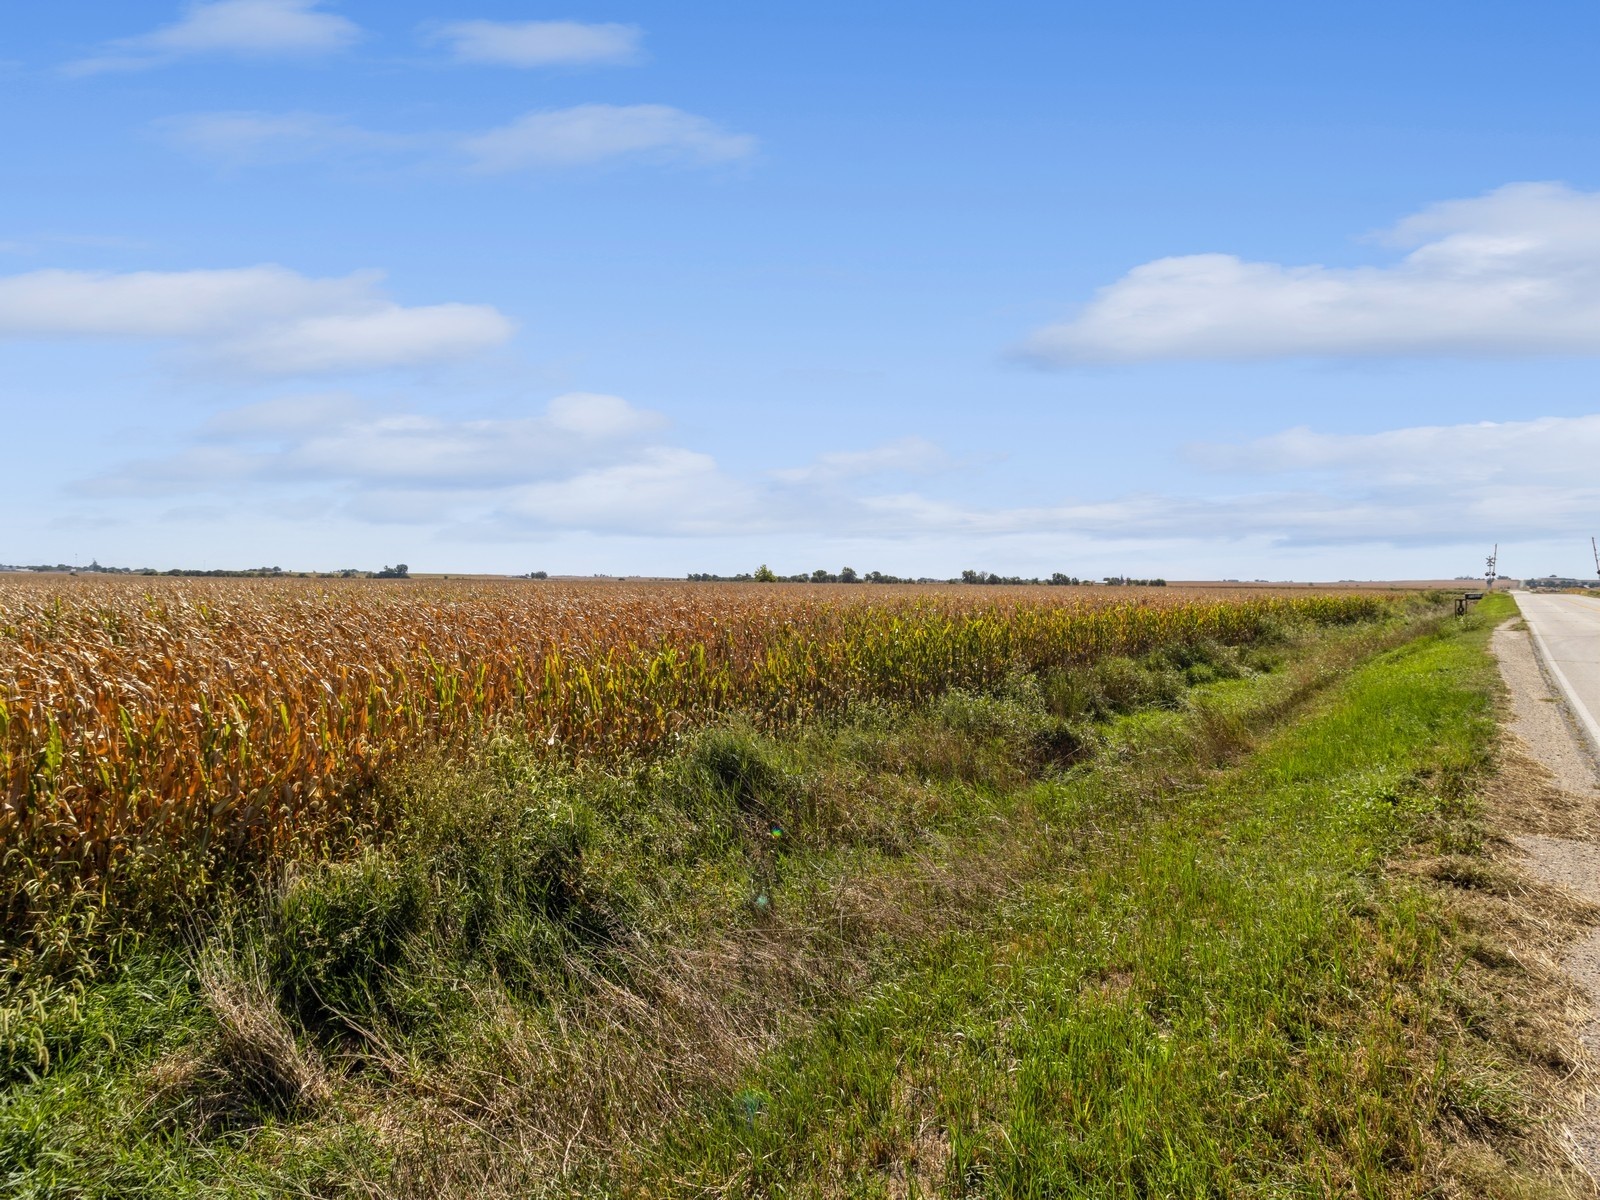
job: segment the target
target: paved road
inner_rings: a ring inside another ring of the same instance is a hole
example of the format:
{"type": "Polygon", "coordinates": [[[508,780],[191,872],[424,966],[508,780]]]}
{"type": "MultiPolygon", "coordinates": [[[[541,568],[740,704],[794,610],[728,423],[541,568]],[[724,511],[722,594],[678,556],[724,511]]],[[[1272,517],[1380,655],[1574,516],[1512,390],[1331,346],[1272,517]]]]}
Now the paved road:
{"type": "Polygon", "coordinates": [[[1600,598],[1574,595],[1516,592],[1515,598],[1546,664],[1552,671],[1569,705],[1596,748],[1600,750],[1600,598]]]}

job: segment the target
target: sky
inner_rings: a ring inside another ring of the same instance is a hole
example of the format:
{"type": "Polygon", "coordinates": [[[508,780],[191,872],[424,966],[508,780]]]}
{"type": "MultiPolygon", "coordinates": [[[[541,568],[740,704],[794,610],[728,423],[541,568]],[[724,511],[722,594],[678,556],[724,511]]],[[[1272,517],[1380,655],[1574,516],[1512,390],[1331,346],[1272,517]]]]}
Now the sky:
{"type": "Polygon", "coordinates": [[[1600,9],[1581,3],[997,3],[973,5],[342,0],[64,0],[8,7],[0,40],[0,511],[0,562],[322,569],[408,563],[414,571],[657,574],[829,568],[945,577],[970,567],[1004,574],[1267,579],[1425,578],[1475,574],[1496,542],[1505,574],[1590,574],[1600,512],[1600,80],[1591,69],[1600,9]]]}

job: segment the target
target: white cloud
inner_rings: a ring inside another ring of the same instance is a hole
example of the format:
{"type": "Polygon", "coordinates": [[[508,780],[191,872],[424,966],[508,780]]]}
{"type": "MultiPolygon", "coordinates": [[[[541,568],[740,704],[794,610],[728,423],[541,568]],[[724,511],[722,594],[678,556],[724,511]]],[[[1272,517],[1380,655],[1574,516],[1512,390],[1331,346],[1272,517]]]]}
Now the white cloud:
{"type": "MultiPolygon", "coordinates": [[[[362,490],[410,488],[477,495],[552,479],[574,479],[587,471],[631,463],[656,452],[649,439],[667,423],[661,414],[635,407],[618,396],[574,392],[557,397],[538,415],[503,418],[450,418],[411,412],[374,412],[372,406],[347,392],[286,395],[219,414],[202,427],[200,444],[171,457],[135,463],[99,482],[102,490],[142,492],[184,491],[202,485],[231,491],[245,481],[273,484],[322,484],[362,490]]],[[[436,498],[429,512],[437,519],[440,501],[436,498]]]]}
{"type": "Polygon", "coordinates": [[[429,41],[447,43],[458,62],[516,67],[586,64],[627,64],[638,60],[642,31],[636,26],[612,23],[585,23],[570,21],[538,21],[504,22],[473,20],[446,24],[430,34],[429,41]]]}
{"type": "Polygon", "coordinates": [[[498,508],[503,519],[537,528],[586,530],[591,532],[686,536],[748,531],[771,526],[771,516],[763,510],[764,497],[755,489],[726,475],[710,455],[674,447],[651,447],[635,460],[586,471],[572,478],[529,485],[512,491],[498,508]]]}
{"type": "Polygon", "coordinates": [[[664,442],[665,417],[608,394],[572,393],[555,397],[539,414],[505,417],[450,417],[406,411],[382,412],[348,392],[287,394],[220,414],[207,422],[188,446],[167,457],[137,461],[90,482],[91,492],[136,496],[245,495],[270,491],[274,500],[314,494],[359,519],[441,526],[469,524],[515,538],[564,530],[640,536],[727,536],[767,531],[830,528],[846,533],[885,526],[876,510],[853,499],[840,485],[878,472],[929,468],[944,457],[931,443],[909,438],[877,449],[824,455],[810,467],[745,481],[726,471],[708,454],[664,442]]]}
{"type": "Polygon", "coordinates": [[[213,0],[191,3],[178,21],[149,33],[108,43],[100,54],[69,64],[67,72],[78,75],[156,67],[187,57],[225,56],[255,58],[320,56],[347,48],[361,38],[361,29],[346,18],[323,11],[323,0],[213,0]]]}
{"type": "Polygon", "coordinates": [[[0,278],[0,337],[61,336],[173,339],[189,343],[203,356],[265,374],[291,374],[403,366],[469,355],[505,341],[514,330],[510,320],[490,306],[458,304],[401,307],[380,290],[381,275],[370,271],[333,279],[311,279],[279,266],[266,265],[248,268],[115,274],[51,269],[0,278]]]}
{"type": "Polygon", "coordinates": [[[222,164],[233,166],[286,163],[332,155],[346,156],[390,152],[408,148],[416,139],[366,130],[342,119],[309,112],[269,113],[254,110],[189,114],[160,119],[151,126],[158,137],[174,147],[222,164]]]}
{"type": "Polygon", "coordinates": [[[507,126],[465,139],[462,145],[480,171],[499,172],[521,169],[581,166],[621,158],[713,163],[735,160],[754,154],[757,142],[753,137],[728,132],[711,121],[668,106],[648,104],[626,106],[587,104],[569,108],[528,113],[507,126]]]}
{"type": "Polygon", "coordinates": [[[839,488],[838,484],[892,472],[925,472],[948,464],[940,448],[921,438],[909,437],[868,450],[825,453],[804,467],[773,470],[767,474],[779,487],[738,479],[725,472],[710,455],[678,447],[652,446],[622,462],[513,490],[498,508],[503,521],[538,528],[573,529],[638,536],[739,536],[753,533],[823,529],[842,534],[883,531],[875,508],[839,488]]]}
{"type": "Polygon", "coordinates": [[[1350,545],[1419,547],[1527,539],[1583,538],[1600,502],[1600,488],[1590,465],[1600,448],[1600,415],[1528,421],[1408,428],[1361,435],[1326,434],[1298,428],[1242,444],[1191,446],[1189,457],[1234,482],[1220,493],[1188,496],[1150,493],[1032,508],[979,508],[943,503],[910,494],[865,499],[885,529],[1003,537],[1050,533],[1102,539],[1179,540],[1192,543],[1251,542],[1261,548],[1350,545]]]}
{"type": "Polygon", "coordinates": [[[219,348],[223,357],[262,374],[306,374],[408,366],[466,357],[504,343],[513,333],[513,323],[490,306],[457,303],[409,307],[388,303],[367,310],[313,315],[232,338],[219,348]]]}
{"type": "Polygon", "coordinates": [[[1162,258],[1143,265],[1101,290],[1075,318],[1037,331],[1023,352],[1048,364],[1188,359],[1260,359],[1295,356],[1520,355],[1600,353],[1600,196],[1549,182],[1508,185],[1481,197],[1438,204],[1402,221],[1382,240],[1411,251],[1391,266],[1347,268],[1250,262],[1223,253],[1162,258]]]}
{"type": "Polygon", "coordinates": [[[1201,494],[1140,493],[1027,507],[986,506],[917,494],[824,491],[832,503],[811,513],[802,527],[891,538],[934,536],[996,538],[1055,536],[1126,542],[1251,543],[1266,551],[1278,547],[1358,545],[1416,547],[1547,539],[1587,539],[1600,504],[1600,483],[1592,466],[1600,454],[1600,415],[1408,428],[1353,435],[1294,429],[1241,444],[1193,446],[1188,457],[1216,474],[1218,485],[1201,494]]]}
{"type": "Polygon", "coordinates": [[[660,414],[636,408],[620,397],[602,394],[573,392],[556,397],[549,404],[546,418],[551,427],[563,432],[594,439],[630,437],[665,427],[666,419],[660,414]]]}
{"type": "Polygon", "coordinates": [[[337,279],[309,279],[283,267],[269,265],[245,268],[170,272],[105,273],[48,269],[0,278],[0,335],[76,335],[186,337],[213,334],[248,322],[282,320],[310,310],[332,310],[359,304],[375,287],[378,277],[370,273],[337,279]]]}
{"type": "Polygon", "coordinates": [[[867,450],[824,453],[811,463],[801,467],[777,469],[771,473],[774,478],[784,483],[811,484],[832,482],[898,472],[925,473],[948,465],[948,457],[939,447],[923,438],[913,436],[904,438],[867,450]]]}
{"type": "Polygon", "coordinates": [[[292,445],[265,465],[265,470],[349,482],[416,485],[475,492],[553,478],[569,478],[587,468],[615,463],[618,458],[634,456],[642,439],[665,424],[659,414],[635,408],[618,397],[589,394],[570,394],[553,399],[543,415],[515,418],[454,420],[415,414],[394,414],[351,422],[319,432],[292,445]]]}
{"type": "Polygon", "coordinates": [[[1326,434],[1302,426],[1240,445],[1198,445],[1189,449],[1191,459],[1212,470],[1254,474],[1329,473],[1374,485],[1475,491],[1485,486],[1532,480],[1564,487],[1587,486],[1595,476],[1594,464],[1600,460],[1600,414],[1575,417],[1417,427],[1367,434],[1326,434]]]}
{"type": "Polygon", "coordinates": [[[349,393],[286,395],[213,418],[177,455],[129,464],[86,490],[123,496],[226,497],[263,508],[313,500],[347,519],[435,529],[445,535],[511,542],[556,534],[717,539],[810,538],[991,547],[1060,544],[1111,547],[1248,547],[1252,556],[1305,553],[1313,547],[1428,548],[1587,538],[1600,495],[1591,465],[1600,453],[1600,415],[1401,429],[1352,436],[1295,429],[1243,443],[1190,447],[1190,458],[1213,473],[1213,483],[1189,491],[1082,497],[1026,506],[989,503],[978,496],[888,488],[877,476],[949,466],[936,446],[910,438],[868,450],[833,452],[791,469],[733,472],[699,449],[670,443],[664,417],[612,396],[572,392],[527,415],[463,417],[376,409],[349,393]]]}

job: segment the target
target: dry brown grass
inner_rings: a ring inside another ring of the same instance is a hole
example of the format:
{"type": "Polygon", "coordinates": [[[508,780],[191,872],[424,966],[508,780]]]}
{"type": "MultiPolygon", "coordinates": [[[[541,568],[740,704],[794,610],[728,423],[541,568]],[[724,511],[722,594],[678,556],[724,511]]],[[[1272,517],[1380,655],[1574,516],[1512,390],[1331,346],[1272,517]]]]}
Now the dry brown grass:
{"type": "Polygon", "coordinates": [[[1600,792],[1584,795],[1561,788],[1549,771],[1527,753],[1516,739],[1507,737],[1500,748],[1497,775],[1488,815],[1496,832],[1506,837],[1526,834],[1593,842],[1600,834],[1600,792]]]}
{"type": "Polygon", "coordinates": [[[265,971],[249,953],[225,956],[213,953],[202,956],[197,972],[201,998],[216,1021],[215,1066],[254,1095],[282,1113],[300,1115],[313,1112],[328,1101],[331,1092],[326,1070],[316,1055],[301,1044],[279,1008],[265,980],[265,971]]]}
{"type": "Polygon", "coordinates": [[[1478,1119],[1453,1121],[1437,1148],[1438,1196],[1464,1199],[1488,1196],[1532,1200],[1600,1197],[1600,1189],[1577,1161],[1564,1133],[1597,1080],[1596,1065],[1579,1040],[1579,1028],[1590,1015],[1588,1001],[1561,965],[1566,948],[1600,921],[1600,906],[1535,877],[1512,838],[1524,834],[1594,837],[1594,801],[1559,789],[1546,769],[1526,754],[1508,733],[1497,746],[1497,769],[1480,783],[1481,815],[1454,817],[1440,842],[1395,862],[1393,870],[1433,882],[1460,964],[1449,986],[1446,1041],[1481,1043],[1492,1051],[1478,1067],[1485,1088],[1513,1106],[1516,1120],[1485,1126],[1478,1119]]]}
{"type": "Polygon", "coordinates": [[[157,1128],[183,1134],[196,1145],[230,1131],[257,1126],[267,1117],[303,1119],[321,1114],[334,1095],[334,1081],[320,1056],[297,1037],[275,1002],[260,962],[250,953],[213,948],[202,955],[196,967],[196,981],[202,1004],[215,1023],[208,1039],[158,1057],[142,1080],[146,1108],[155,1116],[157,1128]]]}

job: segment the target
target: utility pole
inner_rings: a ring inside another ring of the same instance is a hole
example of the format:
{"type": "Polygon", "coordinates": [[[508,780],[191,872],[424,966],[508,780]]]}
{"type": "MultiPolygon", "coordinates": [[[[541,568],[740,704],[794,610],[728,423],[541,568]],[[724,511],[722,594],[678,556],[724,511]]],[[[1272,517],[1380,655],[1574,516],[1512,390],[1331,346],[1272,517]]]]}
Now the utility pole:
{"type": "Polygon", "coordinates": [[[1497,578],[1497,563],[1498,547],[1496,543],[1491,554],[1486,560],[1486,590],[1492,592],[1497,578]]]}

